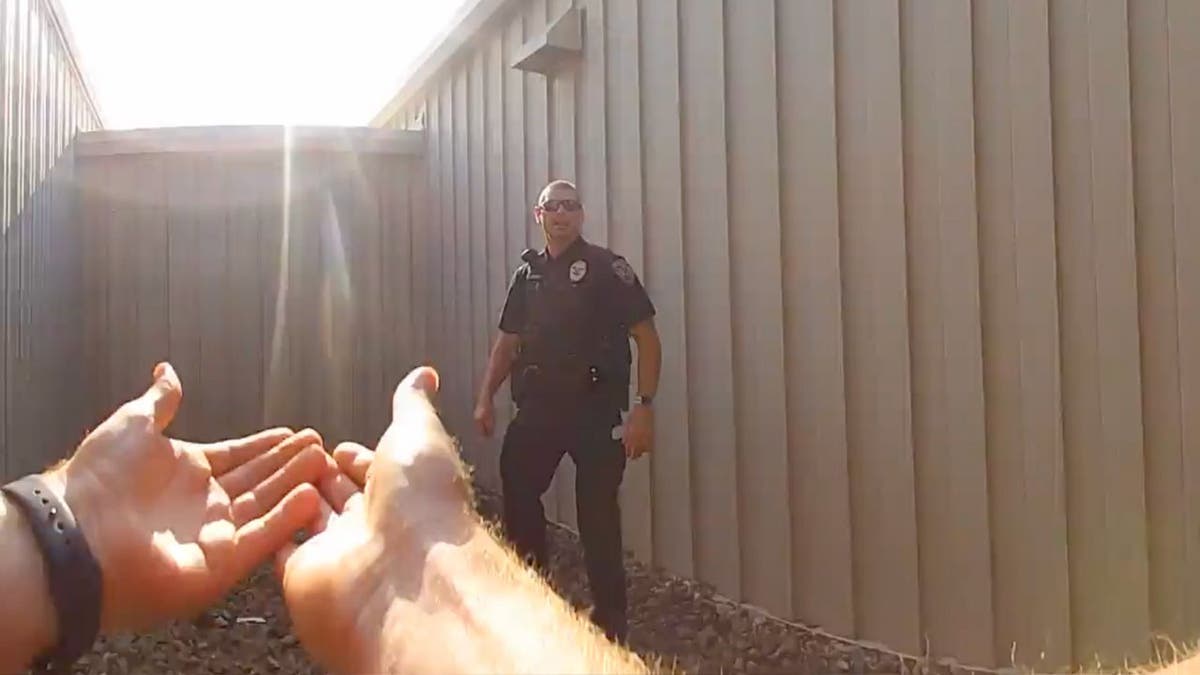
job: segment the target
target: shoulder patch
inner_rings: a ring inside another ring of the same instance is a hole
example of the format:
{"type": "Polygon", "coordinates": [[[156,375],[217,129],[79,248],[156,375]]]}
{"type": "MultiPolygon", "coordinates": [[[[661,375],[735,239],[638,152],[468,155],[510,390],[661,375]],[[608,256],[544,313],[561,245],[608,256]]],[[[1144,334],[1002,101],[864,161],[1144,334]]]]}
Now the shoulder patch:
{"type": "Polygon", "coordinates": [[[628,285],[633,285],[636,279],[636,275],[634,271],[627,261],[621,257],[615,257],[612,263],[612,269],[619,280],[628,285]]]}

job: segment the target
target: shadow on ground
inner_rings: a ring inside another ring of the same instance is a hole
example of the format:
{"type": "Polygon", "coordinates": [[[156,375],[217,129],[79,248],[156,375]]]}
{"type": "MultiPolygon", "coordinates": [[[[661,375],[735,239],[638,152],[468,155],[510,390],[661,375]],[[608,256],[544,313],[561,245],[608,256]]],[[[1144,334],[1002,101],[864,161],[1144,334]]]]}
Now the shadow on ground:
{"type": "MultiPolygon", "coordinates": [[[[649,568],[629,558],[630,644],[640,653],[688,673],[790,673],[805,674],[848,673],[965,673],[959,669],[912,661],[769,618],[718,598],[709,587],[649,568]]],[[[76,665],[75,673],[122,675],[126,673],[181,674],[241,674],[284,673],[305,675],[325,673],[310,662],[290,630],[290,622],[274,576],[265,566],[233,591],[225,601],[194,622],[178,622],[156,632],[137,636],[119,635],[100,639],[90,653],[76,665]]],[[[590,603],[581,551],[576,536],[565,528],[550,528],[552,585],[577,607],[585,608],[590,603]]],[[[482,492],[479,501],[480,513],[494,521],[499,503],[495,494],[482,492]]]]}

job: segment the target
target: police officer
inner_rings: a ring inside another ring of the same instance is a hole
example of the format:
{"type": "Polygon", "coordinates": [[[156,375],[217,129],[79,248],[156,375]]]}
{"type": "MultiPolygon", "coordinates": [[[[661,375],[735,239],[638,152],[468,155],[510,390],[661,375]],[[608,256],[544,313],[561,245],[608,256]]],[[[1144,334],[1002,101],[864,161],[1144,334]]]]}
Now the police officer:
{"type": "Polygon", "coordinates": [[[512,278],[476,406],[474,419],[482,434],[490,437],[494,426],[494,393],[509,376],[517,412],[504,435],[500,460],[506,533],[518,553],[544,573],[547,569],[545,518],[541,500],[564,453],[570,453],[576,467],[577,515],[593,604],[592,620],[613,640],[623,642],[627,638],[626,589],[618,493],[626,463],[651,450],[653,441],[653,399],[659,378],[661,345],[653,322],[655,310],[634,270],[623,257],[584,240],[581,231],[585,213],[576,187],[559,179],[543,188],[533,213],[544,232],[546,244],[542,252],[527,251],[512,278]],[[632,410],[628,404],[631,367],[630,335],[638,343],[638,390],[632,410]]]}

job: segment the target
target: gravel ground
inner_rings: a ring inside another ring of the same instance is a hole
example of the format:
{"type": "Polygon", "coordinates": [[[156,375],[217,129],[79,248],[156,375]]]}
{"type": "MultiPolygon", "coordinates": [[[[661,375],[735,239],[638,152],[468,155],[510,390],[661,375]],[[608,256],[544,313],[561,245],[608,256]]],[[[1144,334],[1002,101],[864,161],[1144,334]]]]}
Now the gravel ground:
{"type": "MultiPolygon", "coordinates": [[[[842,641],[820,633],[771,619],[718,598],[710,589],[696,582],[675,578],[629,559],[630,642],[638,652],[688,673],[965,673],[949,666],[904,660],[882,651],[842,641]]],[[[266,566],[232,592],[225,602],[194,622],[180,622],[153,633],[136,636],[119,635],[99,640],[91,653],[77,664],[76,673],[121,675],[126,673],[187,674],[284,673],[303,675],[324,673],[310,662],[290,631],[290,622],[274,576],[266,566]]],[[[556,527],[551,528],[553,585],[577,606],[587,607],[588,597],[581,550],[573,533],[556,527]]],[[[480,511],[492,518],[497,503],[493,495],[480,494],[480,511]]]]}

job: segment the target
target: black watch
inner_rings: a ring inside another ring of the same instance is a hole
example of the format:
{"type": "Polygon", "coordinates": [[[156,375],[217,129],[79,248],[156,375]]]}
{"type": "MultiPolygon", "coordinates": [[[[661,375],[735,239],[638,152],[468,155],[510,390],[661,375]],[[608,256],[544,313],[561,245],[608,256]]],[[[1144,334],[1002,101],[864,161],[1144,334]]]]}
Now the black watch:
{"type": "Polygon", "coordinates": [[[103,582],[101,569],[67,504],[55,494],[46,481],[38,474],[19,479],[0,488],[23,513],[41,552],[45,566],[49,594],[56,613],[58,640],[48,653],[41,655],[32,672],[68,673],[73,662],[90,649],[99,631],[103,582]]]}
{"type": "Polygon", "coordinates": [[[634,400],[636,404],[640,405],[651,406],[653,401],[653,396],[649,395],[637,395],[634,400]]]}

